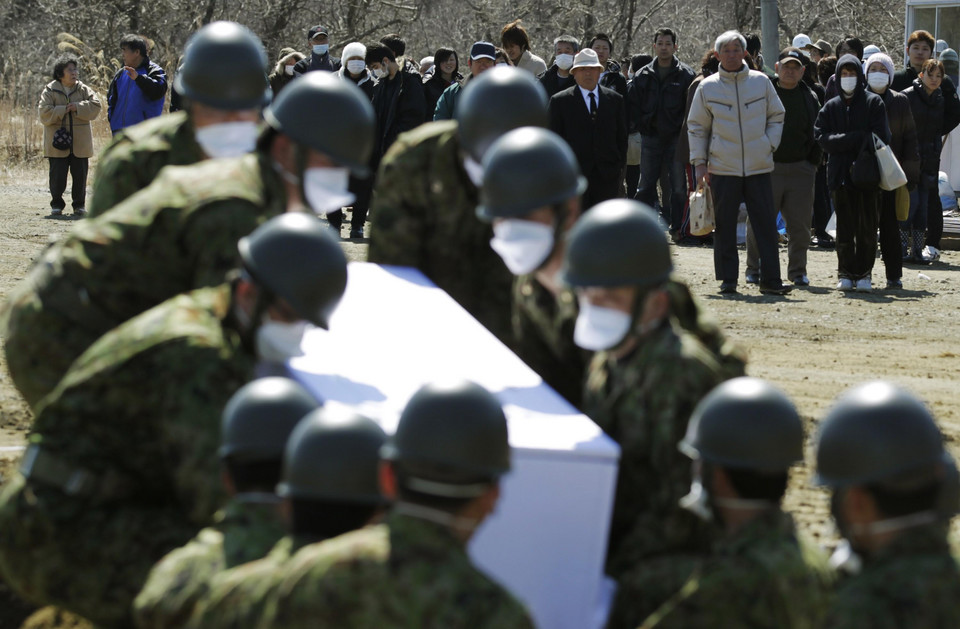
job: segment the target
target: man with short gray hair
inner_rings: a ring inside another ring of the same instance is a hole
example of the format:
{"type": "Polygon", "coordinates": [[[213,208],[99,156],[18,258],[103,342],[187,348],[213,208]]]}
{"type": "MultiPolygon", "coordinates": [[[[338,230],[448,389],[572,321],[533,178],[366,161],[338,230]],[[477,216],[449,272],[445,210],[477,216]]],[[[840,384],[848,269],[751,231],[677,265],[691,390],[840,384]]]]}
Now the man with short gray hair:
{"type": "Polygon", "coordinates": [[[773,152],[780,144],[785,110],[771,82],[763,73],[749,69],[745,62],[746,40],[738,31],[727,31],[717,38],[714,48],[720,60],[718,72],[703,80],[693,99],[688,118],[688,134],[690,146],[690,160],[695,169],[695,180],[711,185],[715,204],[716,226],[714,241],[714,259],[716,278],[721,281],[720,293],[737,293],[738,262],[736,228],[740,204],[744,202],[757,240],[760,260],[760,293],[783,295],[788,291],[781,280],[771,174],[774,168],[773,152]]]}
{"type": "Polygon", "coordinates": [[[575,37],[568,35],[562,35],[554,40],[554,64],[540,77],[539,81],[546,90],[549,97],[573,85],[574,80],[570,72],[574,61],[574,57],[579,51],[580,47],[579,42],[575,37]]]}

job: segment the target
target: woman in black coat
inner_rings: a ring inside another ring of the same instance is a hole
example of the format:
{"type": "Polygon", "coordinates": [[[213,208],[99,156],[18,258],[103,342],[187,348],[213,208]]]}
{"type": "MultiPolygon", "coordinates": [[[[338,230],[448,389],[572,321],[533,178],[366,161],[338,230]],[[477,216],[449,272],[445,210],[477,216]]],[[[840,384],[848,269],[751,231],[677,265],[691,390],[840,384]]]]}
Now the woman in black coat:
{"type": "Polygon", "coordinates": [[[455,82],[462,80],[462,76],[458,71],[459,62],[457,54],[453,49],[441,47],[434,53],[434,72],[424,81],[425,111],[425,122],[433,121],[437,102],[444,90],[455,82]]]}
{"type": "Polygon", "coordinates": [[[945,100],[940,87],[945,73],[943,64],[938,60],[930,59],[924,63],[922,70],[911,86],[903,92],[909,99],[917,131],[920,160],[920,174],[918,186],[911,194],[911,205],[908,219],[900,223],[901,238],[903,243],[903,258],[918,264],[929,264],[922,258],[927,222],[928,200],[931,194],[938,194],[938,179],[944,129],[944,112],[945,100]]]}

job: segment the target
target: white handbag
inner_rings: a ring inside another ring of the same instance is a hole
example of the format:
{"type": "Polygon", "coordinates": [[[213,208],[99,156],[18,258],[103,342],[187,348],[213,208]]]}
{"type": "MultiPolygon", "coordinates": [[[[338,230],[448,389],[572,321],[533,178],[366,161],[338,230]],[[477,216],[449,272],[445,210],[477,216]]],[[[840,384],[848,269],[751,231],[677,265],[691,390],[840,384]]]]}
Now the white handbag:
{"type": "Polygon", "coordinates": [[[880,174],[880,181],[879,185],[882,190],[892,191],[907,184],[907,178],[901,166],[893,153],[892,149],[887,145],[875,134],[873,134],[874,146],[880,174]]]}

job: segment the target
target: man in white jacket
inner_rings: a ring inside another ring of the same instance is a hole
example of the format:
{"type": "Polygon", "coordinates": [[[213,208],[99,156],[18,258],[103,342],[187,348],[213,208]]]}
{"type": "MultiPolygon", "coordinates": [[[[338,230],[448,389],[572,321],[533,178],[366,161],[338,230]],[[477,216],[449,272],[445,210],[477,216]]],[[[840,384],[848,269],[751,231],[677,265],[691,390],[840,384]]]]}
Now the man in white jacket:
{"type": "Polygon", "coordinates": [[[716,216],[716,231],[714,237],[714,258],[716,278],[721,281],[720,293],[733,293],[737,291],[738,265],[736,226],[740,204],[745,203],[758,246],[760,261],[760,293],[782,295],[789,291],[780,277],[777,228],[771,178],[774,167],[773,154],[780,142],[784,117],[784,108],[771,82],[763,73],[750,70],[744,61],[746,40],[738,31],[728,31],[719,36],[715,43],[715,50],[720,60],[719,72],[703,80],[693,99],[688,119],[690,158],[695,170],[697,182],[706,181],[712,189],[716,216]]]}

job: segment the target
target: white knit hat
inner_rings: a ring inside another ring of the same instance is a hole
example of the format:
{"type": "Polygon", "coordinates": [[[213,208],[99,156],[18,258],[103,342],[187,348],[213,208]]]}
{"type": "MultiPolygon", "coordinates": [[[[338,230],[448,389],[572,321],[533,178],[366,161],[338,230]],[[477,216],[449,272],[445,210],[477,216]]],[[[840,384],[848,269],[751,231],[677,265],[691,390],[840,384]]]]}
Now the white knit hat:
{"type": "Polygon", "coordinates": [[[343,48],[341,56],[344,61],[353,57],[360,57],[361,59],[365,59],[366,53],[366,49],[365,45],[359,42],[351,42],[343,48]]]}

